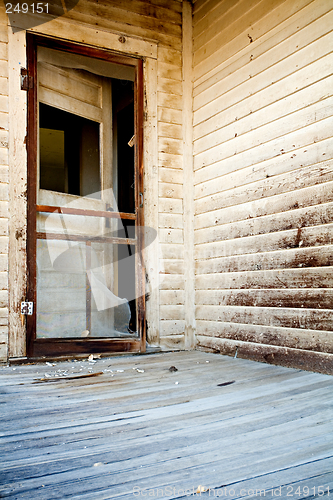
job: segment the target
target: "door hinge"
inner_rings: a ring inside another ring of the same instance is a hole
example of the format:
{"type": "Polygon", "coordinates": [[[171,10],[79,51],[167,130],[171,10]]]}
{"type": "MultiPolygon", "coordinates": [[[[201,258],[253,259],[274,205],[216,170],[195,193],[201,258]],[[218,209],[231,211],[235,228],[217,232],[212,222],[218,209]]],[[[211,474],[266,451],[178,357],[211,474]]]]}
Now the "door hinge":
{"type": "Polygon", "coordinates": [[[21,90],[27,91],[33,88],[34,84],[33,77],[31,76],[29,76],[28,71],[26,68],[21,68],[21,90]]]}
{"type": "Polygon", "coordinates": [[[21,314],[24,315],[33,315],[33,302],[21,302],[21,314]]]}

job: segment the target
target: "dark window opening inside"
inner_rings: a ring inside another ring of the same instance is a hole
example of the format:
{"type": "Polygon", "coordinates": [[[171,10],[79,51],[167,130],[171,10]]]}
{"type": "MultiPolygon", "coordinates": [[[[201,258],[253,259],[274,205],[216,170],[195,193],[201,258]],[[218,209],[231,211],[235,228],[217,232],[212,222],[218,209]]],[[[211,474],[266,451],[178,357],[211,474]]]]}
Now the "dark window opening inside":
{"type": "Polygon", "coordinates": [[[40,173],[40,188],[42,189],[82,196],[87,196],[93,193],[100,192],[101,188],[100,176],[99,129],[99,123],[93,121],[45,104],[40,103],[39,107],[40,173]]]}

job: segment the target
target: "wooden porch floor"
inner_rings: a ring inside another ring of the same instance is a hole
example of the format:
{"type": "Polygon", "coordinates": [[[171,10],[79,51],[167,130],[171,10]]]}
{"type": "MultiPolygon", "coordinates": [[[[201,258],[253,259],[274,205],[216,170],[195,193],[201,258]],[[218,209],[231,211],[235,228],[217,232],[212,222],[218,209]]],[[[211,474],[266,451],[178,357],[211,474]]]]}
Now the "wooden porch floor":
{"type": "Polygon", "coordinates": [[[72,361],[0,368],[1,399],[0,436],[0,498],[39,500],[60,499],[84,500],[151,498],[258,498],[306,499],[333,496],[333,431],[332,418],[333,396],[333,378],[329,376],[194,351],[105,358],[95,361],[72,361]],[[91,373],[102,373],[96,376],[75,379],[71,377],[91,373]],[[176,367],[178,371],[169,371],[170,366],[176,367]]]}

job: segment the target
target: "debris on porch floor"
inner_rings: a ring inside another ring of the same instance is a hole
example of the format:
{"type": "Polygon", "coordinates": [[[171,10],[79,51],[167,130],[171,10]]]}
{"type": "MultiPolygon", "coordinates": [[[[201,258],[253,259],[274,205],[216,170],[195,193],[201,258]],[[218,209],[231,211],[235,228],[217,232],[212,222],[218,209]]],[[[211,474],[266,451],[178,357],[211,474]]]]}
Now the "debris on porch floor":
{"type": "Polygon", "coordinates": [[[219,497],[231,499],[265,497],[308,499],[333,496],[333,434],[332,430],[333,380],[331,376],[225,357],[217,354],[192,351],[104,358],[92,357],[86,359],[13,366],[0,368],[1,401],[0,432],[0,498],[45,500],[58,499],[84,500],[129,499],[146,497],[173,499],[192,497],[219,497]]]}

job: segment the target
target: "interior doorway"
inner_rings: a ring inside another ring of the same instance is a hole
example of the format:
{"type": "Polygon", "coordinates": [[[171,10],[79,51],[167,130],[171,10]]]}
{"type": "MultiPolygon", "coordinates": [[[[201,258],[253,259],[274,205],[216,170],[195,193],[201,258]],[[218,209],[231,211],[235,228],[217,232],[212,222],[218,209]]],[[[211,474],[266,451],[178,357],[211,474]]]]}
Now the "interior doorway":
{"type": "Polygon", "coordinates": [[[143,200],[142,143],[143,102],[142,59],[114,55],[110,52],[27,35],[28,71],[34,82],[28,94],[28,300],[34,303],[33,315],[27,317],[27,350],[30,357],[66,355],[81,353],[145,350],[145,274],[142,257],[143,243],[143,200]]]}

